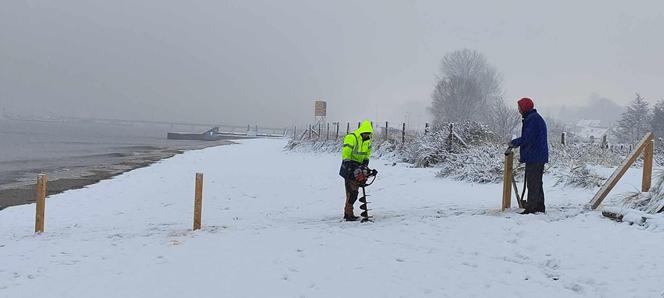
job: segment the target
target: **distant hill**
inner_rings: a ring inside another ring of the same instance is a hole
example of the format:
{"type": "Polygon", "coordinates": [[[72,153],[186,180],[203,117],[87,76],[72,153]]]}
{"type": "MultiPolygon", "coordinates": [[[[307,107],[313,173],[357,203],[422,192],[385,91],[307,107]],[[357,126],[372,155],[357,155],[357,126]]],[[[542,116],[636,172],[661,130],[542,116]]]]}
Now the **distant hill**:
{"type": "Polygon", "coordinates": [[[586,119],[599,120],[602,126],[610,127],[618,120],[626,108],[616,103],[610,99],[593,95],[587,105],[579,106],[568,106],[550,107],[546,114],[553,116],[561,121],[570,124],[575,124],[582,120],[586,119]]]}

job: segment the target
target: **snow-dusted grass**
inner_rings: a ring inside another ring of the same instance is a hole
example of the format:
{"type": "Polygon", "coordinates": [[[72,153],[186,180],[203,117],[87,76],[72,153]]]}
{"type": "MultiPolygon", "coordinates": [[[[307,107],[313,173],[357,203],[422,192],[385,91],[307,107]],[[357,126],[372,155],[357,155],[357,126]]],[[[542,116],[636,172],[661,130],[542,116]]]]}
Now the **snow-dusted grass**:
{"type": "MultiPolygon", "coordinates": [[[[499,213],[501,184],[471,184],[435,177],[436,169],[422,169],[375,159],[371,165],[380,171],[377,182],[368,189],[375,222],[366,224],[340,222],[344,187],[338,174],[339,153],[285,152],[283,140],[246,140],[240,144],[193,151],[82,189],[47,198],[46,233],[33,236],[34,205],[8,208],[0,212],[0,297],[444,297],[660,297],[664,292],[664,260],[661,256],[664,239],[661,231],[609,221],[598,212],[585,212],[582,207],[592,198],[592,191],[552,188],[553,179],[546,177],[547,215],[520,216],[512,212],[499,213]],[[195,172],[204,172],[203,231],[191,232],[195,172]]],[[[639,183],[639,171],[630,171],[615,193],[630,189],[639,183]]]]}

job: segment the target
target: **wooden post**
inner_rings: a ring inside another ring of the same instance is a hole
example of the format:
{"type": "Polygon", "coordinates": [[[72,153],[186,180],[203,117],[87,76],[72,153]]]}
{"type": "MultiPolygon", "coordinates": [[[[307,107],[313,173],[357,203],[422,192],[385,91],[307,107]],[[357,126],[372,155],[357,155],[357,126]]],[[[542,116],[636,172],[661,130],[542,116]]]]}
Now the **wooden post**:
{"type": "Polygon", "coordinates": [[[566,132],[563,132],[561,135],[561,143],[562,145],[566,145],[567,144],[566,139],[566,132]]]}
{"type": "Polygon", "coordinates": [[[335,140],[338,140],[339,136],[339,128],[340,124],[338,121],[336,124],[336,133],[335,140]]]}
{"type": "Polygon", "coordinates": [[[405,144],[405,134],[406,124],[404,123],[402,123],[402,144],[405,144]]]}
{"type": "Polygon", "coordinates": [[[35,229],[35,233],[40,233],[44,232],[45,222],[45,201],[47,190],[47,176],[44,174],[39,174],[38,177],[36,187],[36,206],[35,229]]]}
{"type": "MultiPolygon", "coordinates": [[[[646,151],[645,155],[649,155],[648,151],[654,140],[654,136],[653,133],[648,133],[640,142],[636,148],[622,164],[614,172],[589,203],[591,209],[593,210],[597,208],[629,168],[645,150],[646,151]]],[[[644,175],[642,185],[643,190],[646,186],[650,189],[650,182],[646,182],[646,178],[651,179],[652,163],[648,161],[646,157],[646,162],[644,162],[644,175]],[[649,177],[646,177],[646,171],[648,167],[650,167],[649,172],[649,177]],[[650,163],[650,165],[646,165],[646,163],[650,163]]]]}
{"type": "Polygon", "coordinates": [[[203,173],[197,173],[195,183],[195,192],[194,213],[193,230],[199,230],[201,227],[202,205],[203,178],[203,173]]]}
{"type": "Polygon", "coordinates": [[[510,153],[505,155],[504,165],[503,188],[503,194],[501,212],[511,207],[512,184],[512,180],[513,162],[514,155],[511,151],[510,153]]]}
{"type": "Polygon", "coordinates": [[[654,138],[648,141],[644,150],[644,162],[643,167],[642,188],[642,192],[647,192],[650,190],[652,181],[653,164],[654,146],[654,138]]]}
{"type": "Polygon", "coordinates": [[[602,148],[604,149],[608,149],[609,146],[608,145],[607,135],[603,135],[602,140],[602,148]]]}
{"type": "Polygon", "coordinates": [[[454,123],[450,123],[449,126],[448,145],[447,143],[448,149],[448,151],[452,151],[454,138],[454,123]]]}
{"type": "Polygon", "coordinates": [[[385,123],[385,140],[386,142],[389,138],[389,124],[387,120],[385,123]]]}

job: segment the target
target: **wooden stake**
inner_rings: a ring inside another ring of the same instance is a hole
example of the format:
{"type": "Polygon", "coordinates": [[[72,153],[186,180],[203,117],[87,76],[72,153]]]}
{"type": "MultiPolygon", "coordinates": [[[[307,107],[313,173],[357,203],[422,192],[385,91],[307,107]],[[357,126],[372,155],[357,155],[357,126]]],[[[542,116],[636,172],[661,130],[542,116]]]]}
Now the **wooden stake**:
{"type": "Polygon", "coordinates": [[[195,194],[194,211],[194,215],[193,230],[199,230],[201,227],[202,205],[203,178],[203,173],[197,173],[195,183],[195,194]]]}
{"type": "Polygon", "coordinates": [[[504,165],[503,188],[503,194],[501,212],[511,207],[512,185],[512,178],[513,164],[514,154],[510,152],[509,154],[505,155],[504,165]]]}
{"type": "Polygon", "coordinates": [[[645,149],[644,150],[644,162],[643,167],[642,188],[642,192],[647,192],[650,190],[652,181],[653,166],[654,144],[654,137],[648,141],[645,149]]]}
{"type": "Polygon", "coordinates": [[[336,133],[335,140],[338,140],[339,136],[339,128],[340,124],[338,121],[336,124],[336,133]]]}
{"type": "MultiPolygon", "coordinates": [[[[621,165],[619,168],[617,168],[607,181],[593,198],[589,204],[592,210],[597,208],[629,168],[646,149],[647,152],[647,147],[653,143],[654,137],[653,133],[648,133],[640,142],[637,147],[621,165]]],[[[646,177],[645,172],[647,167],[644,162],[644,176],[643,178],[642,187],[648,186],[648,190],[651,184],[646,182],[646,177]]],[[[651,180],[652,163],[650,165],[650,178],[651,180]]]]}
{"type": "Polygon", "coordinates": [[[406,124],[404,123],[402,123],[402,144],[405,144],[405,136],[406,124]]]}
{"type": "Polygon", "coordinates": [[[387,120],[385,123],[385,141],[387,141],[389,137],[388,138],[389,124],[387,120]]]}
{"type": "Polygon", "coordinates": [[[44,232],[45,222],[45,201],[47,190],[47,176],[44,174],[39,174],[38,177],[36,187],[36,212],[35,229],[35,233],[40,233],[44,232]]]}

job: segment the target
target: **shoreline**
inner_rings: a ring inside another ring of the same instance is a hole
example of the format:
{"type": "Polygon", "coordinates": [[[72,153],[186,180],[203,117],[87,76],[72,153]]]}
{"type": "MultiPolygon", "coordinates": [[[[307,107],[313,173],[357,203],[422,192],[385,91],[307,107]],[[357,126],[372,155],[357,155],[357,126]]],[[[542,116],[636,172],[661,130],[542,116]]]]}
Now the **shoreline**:
{"type": "MultiPolygon", "coordinates": [[[[45,171],[49,177],[47,188],[47,197],[65,192],[71,190],[81,189],[104,180],[110,179],[114,177],[133,170],[149,166],[159,161],[170,158],[188,151],[195,150],[199,150],[212,147],[236,144],[231,140],[222,140],[208,143],[196,144],[188,144],[187,146],[166,148],[157,148],[150,150],[135,152],[130,152],[133,154],[120,154],[122,157],[115,160],[90,166],[84,166],[62,169],[64,168],[58,168],[45,171]]],[[[35,182],[24,179],[20,179],[4,185],[0,185],[0,210],[15,206],[30,204],[35,202],[35,182]]]]}

